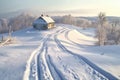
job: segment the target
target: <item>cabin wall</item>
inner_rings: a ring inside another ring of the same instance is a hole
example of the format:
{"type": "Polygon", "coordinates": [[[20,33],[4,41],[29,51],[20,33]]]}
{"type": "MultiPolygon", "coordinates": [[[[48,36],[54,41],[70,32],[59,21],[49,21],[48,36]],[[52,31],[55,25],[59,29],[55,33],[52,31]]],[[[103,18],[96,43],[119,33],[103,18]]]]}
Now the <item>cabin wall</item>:
{"type": "Polygon", "coordinates": [[[33,27],[39,30],[44,30],[48,29],[47,24],[34,24],[33,27]]]}
{"type": "Polygon", "coordinates": [[[49,23],[48,25],[48,29],[50,29],[54,27],[54,23],[49,23]]]}

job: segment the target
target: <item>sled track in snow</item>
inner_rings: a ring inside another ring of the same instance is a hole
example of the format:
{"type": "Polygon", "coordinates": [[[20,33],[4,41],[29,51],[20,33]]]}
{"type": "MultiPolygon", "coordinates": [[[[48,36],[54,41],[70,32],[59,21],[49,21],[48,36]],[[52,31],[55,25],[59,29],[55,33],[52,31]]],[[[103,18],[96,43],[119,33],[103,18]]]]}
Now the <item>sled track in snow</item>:
{"type": "Polygon", "coordinates": [[[45,57],[46,53],[46,48],[47,50],[46,45],[46,43],[48,39],[50,36],[49,34],[46,39],[45,37],[44,41],[43,39],[44,43],[43,41],[42,47],[39,51],[38,55],[37,56],[37,75],[38,79],[37,77],[38,80],[42,80],[43,77],[44,79],[44,75],[42,75],[43,73],[42,69],[49,66],[45,65],[46,59],[45,57]],[[44,57],[42,58],[42,55],[45,50],[45,54],[43,55],[44,57]],[[42,60],[44,58],[45,60],[45,61],[43,60],[42,62],[41,58],[42,60]]]}
{"type": "MultiPolygon", "coordinates": [[[[47,43],[50,38],[51,35],[50,34],[45,38],[44,39],[42,44],[42,48],[40,49],[38,54],[37,55],[37,61],[36,59],[37,63],[36,62],[37,66],[36,65],[37,69],[37,76],[36,80],[66,80],[62,74],[55,66],[56,65],[54,65],[52,60],[48,54],[48,48],[47,43]]],[[[60,33],[65,30],[64,29],[56,31],[56,33],[60,33]]]]}
{"type": "Polygon", "coordinates": [[[76,57],[77,57],[82,60],[89,66],[94,70],[94,74],[99,73],[102,75],[101,79],[104,80],[102,79],[106,80],[118,80],[118,79],[109,73],[100,68],[90,61],[84,57],[73,52],[69,50],[64,46],[62,44],[60,41],[60,39],[59,41],[56,34],[54,37],[55,41],[60,49],[64,51],[65,52],[66,52],[76,57]],[[107,78],[108,79],[106,79],[106,78],[107,78]]]}
{"type": "Polygon", "coordinates": [[[38,55],[37,56],[37,80],[53,80],[53,78],[49,64],[47,60],[47,44],[46,44],[50,36],[49,34],[45,40],[44,38],[44,41],[42,45],[42,47],[39,51],[38,55]],[[48,68],[47,70],[45,69],[48,68]]]}
{"type": "MultiPolygon", "coordinates": [[[[30,80],[30,77],[32,73],[31,68],[32,70],[32,64],[31,66],[32,62],[32,61],[38,50],[39,50],[40,46],[38,48],[34,50],[30,56],[30,57],[27,61],[26,68],[24,72],[23,79],[24,80],[30,80]]],[[[46,37],[44,37],[39,40],[41,41],[46,37]]]]}
{"type": "Polygon", "coordinates": [[[47,58],[47,62],[49,66],[52,76],[53,74],[53,79],[56,80],[66,80],[63,75],[56,67],[53,63],[53,62],[50,56],[48,54],[47,58]]]}

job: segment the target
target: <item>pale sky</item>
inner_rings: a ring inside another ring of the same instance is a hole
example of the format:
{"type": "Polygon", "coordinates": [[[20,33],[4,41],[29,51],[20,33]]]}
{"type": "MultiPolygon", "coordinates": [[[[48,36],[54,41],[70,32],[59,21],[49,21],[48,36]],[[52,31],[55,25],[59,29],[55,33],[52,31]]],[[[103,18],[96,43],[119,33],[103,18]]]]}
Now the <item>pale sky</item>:
{"type": "Polygon", "coordinates": [[[0,0],[0,13],[13,12],[11,11],[25,10],[29,9],[30,10],[47,11],[52,11],[57,13],[61,12],[59,13],[69,13],[75,15],[82,15],[91,16],[95,16],[100,12],[104,12],[109,16],[120,16],[120,0],[0,0]]]}

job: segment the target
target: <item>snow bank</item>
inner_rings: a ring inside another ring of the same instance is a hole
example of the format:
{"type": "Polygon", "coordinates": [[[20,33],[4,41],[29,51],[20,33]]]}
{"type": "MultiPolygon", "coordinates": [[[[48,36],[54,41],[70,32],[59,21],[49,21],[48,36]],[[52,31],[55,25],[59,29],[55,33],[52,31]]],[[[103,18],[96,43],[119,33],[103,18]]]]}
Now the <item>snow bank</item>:
{"type": "Polygon", "coordinates": [[[73,30],[68,33],[68,37],[70,40],[75,42],[79,44],[88,45],[94,45],[97,40],[95,38],[88,36],[87,36],[83,34],[82,34],[76,30],[73,30]]]}

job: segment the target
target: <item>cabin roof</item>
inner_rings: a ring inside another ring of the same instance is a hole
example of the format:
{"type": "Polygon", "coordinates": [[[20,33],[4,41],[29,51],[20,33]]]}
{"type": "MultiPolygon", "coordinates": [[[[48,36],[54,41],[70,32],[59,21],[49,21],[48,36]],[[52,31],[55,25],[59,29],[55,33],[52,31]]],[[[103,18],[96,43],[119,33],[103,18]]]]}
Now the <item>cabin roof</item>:
{"type": "Polygon", "coordinates": [[[44,17],[40,17],[48,23],[54,22],[54,20],[50,17],[46,16],[42,16],[44,17]]]}
{"type": "Polygon", "coordinates": [[[40,17],[33,22],[36,23],[40,23],[44,24],[49,23],[53,23],[54,21],[51,17],[47,16],[42,16],[40,17]]]}

